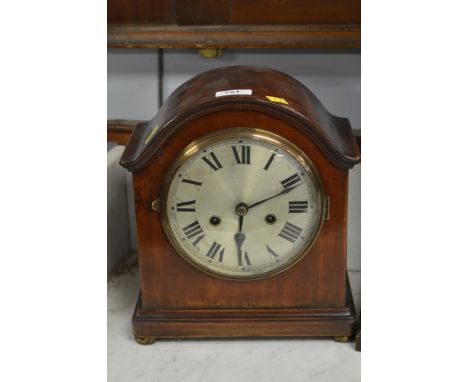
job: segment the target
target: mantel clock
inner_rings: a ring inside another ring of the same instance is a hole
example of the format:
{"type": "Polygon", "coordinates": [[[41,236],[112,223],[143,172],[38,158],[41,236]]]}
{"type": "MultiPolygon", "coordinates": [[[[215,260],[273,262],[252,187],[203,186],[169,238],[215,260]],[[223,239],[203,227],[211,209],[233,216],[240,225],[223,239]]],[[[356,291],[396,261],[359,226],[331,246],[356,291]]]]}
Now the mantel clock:
{"type": "Polygon", "coordinates": [[[134,337],[141,343],[150,343],[159,338],[322,336],[345,337],[354,334],[355,313],[346,272],[346,250],[348,171],[359,161],[359,152],[348,120],[331,115],[308,89],[290,76],[270,69],[245,66],[236,66],[217,69],[200,74],[182,85],[171,95],[153,119],[135,128],[120,163],[133,173],[139,247],[141,291],[133,317],[134,337]]]}

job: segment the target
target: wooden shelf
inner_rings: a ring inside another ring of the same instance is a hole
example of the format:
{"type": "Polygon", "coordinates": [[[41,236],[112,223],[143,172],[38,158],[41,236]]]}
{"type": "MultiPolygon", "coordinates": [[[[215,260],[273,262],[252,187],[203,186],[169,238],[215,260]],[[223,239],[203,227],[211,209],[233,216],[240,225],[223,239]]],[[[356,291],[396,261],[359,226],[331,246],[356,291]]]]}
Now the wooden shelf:
{"type": "Polygon", "coordinates": [[[272,25],[268,26],[262,25],[222,25],[200,26],[154,25],[149,24],[143,25],[123,25],[115,24],[108,26],[108,48],[115,48],[343,48],[360,48],[360,25],[272,25]]]}

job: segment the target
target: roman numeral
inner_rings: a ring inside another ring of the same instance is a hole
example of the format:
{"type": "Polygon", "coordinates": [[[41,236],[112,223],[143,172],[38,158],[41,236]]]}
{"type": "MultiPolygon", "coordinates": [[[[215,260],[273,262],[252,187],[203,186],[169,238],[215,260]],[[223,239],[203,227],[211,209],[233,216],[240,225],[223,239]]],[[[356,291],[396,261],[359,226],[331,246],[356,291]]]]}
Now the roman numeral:
{"type": "Polygon", "coordinates": [[[195,212],[195,200],[190,200],[192,201],[181,202],[176,204],[176,208],[177,212],[195,212]]]}
{"type": "Polygon", "coordinates": [[[203,238],[205,236],[203,230],[200,225],[198,221],[196,221],[182,228],[183,231],[187,238],[190,239],[194,237],[196,237],[195,241],[192,243],[194,246],[200,242],[203,238]]]}
{"type": "Polygon", "coordinates": [[[193,246],[195,246],[203,239],[205,235],[201,235],[197,237],[193,243],[192,241],[193,246]]]}
{"type": "Polygon", "coordinates": [[[293,243],[298,239],[302,231],[303,230],[299,227],[291,223],[287,222],[286,223],[282,230],[279,234],[279,236],[293,243]]]}
{"type": "Polygon", "coordinates": [[[289,201],[289,213],[306,213],[308,209],[308,201],[289,201]]]}
{"type": "Polygon", "coordinates": [[[266,164],[264,168],[264,170],[268,170],[270,166],[276,155],[275,153],[272,153],[266,164]]]}
{"type": "Polygon", "coordinates": [[[266,244],[267,251],[272,255],[275,257],[276,257],[280,256],[272,249],[267,245],[266,244]]]}
{"type": "Polygon", "coordinates": [[[249,258],[246,250],[243,256],[241,251],[238,255],[238,266],[249,265],[250,267],[251,263],[249,258]]]}
{"type": "Polygon", "coordinates": [[[208,252],[206,255],[210,258],[213,259],[217,256],[218,252],[219,252],[219,256],[218,261],[221,262],[223,261],[224,249],[225,251],[224,247],[220,252],[218,251],[221,249],[221,245],[214,241],[208,252]]]}
{"type": "Polygon", "coordinates": [[[300,176],[296,173],[295,174],[287,178],[282,181],[281,182],[284,188],[288,188],[292,186],[301,181],[301,180],[300,176]]]}
{"type": "Polygon", "coordinates": [[[238,165],[239,164],[251,164],[250,161],[250,146],[242,145],[241,148],[241,152],[240,156],[235,146],[231,146],[232,149],[234,154],[235,159],[238,165]]]}
{"type": "Polygon", "coordinates": [[[215,171],[216,171],[221,168],[222,168],[222,166],[219,161],[215,154],[212,152],[211,151],[210,155],[213,162],[209,159],[204,156],[201,158],[215,171]]]}
{"type": "Polygon", "coordinates": [[[182,179],[182,182],[198,186],[202,186],[202,183],[200,182],[195,181],[188,179],[184,179],[186,178],[182,179]]]}

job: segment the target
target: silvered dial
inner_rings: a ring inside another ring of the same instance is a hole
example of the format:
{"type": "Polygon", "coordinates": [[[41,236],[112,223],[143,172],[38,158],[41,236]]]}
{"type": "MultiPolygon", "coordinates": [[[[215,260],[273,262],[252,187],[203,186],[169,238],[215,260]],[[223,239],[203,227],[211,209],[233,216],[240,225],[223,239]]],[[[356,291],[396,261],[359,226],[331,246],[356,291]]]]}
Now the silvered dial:
{"type": "Polygon", "coordinates": [[[318,233],[322,222],[323,193],[320,180],[313,166],[299,149],[280,137],[257,129],[232,129],[207,136],[191,144],[180,157],[167,180],[163,204],[163,220],[165,229],[172,242],[181,254],[194,265],[208,272],[227,278],[257,278],[269,276],[286,268],[301,258],[318,233]]]}

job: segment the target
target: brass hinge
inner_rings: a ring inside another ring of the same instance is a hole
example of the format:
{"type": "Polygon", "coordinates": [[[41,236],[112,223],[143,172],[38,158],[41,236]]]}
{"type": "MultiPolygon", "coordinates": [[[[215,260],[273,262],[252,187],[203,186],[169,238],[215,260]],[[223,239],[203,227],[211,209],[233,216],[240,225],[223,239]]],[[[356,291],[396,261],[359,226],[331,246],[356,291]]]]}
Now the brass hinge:
{"type": "Polygon", "coordinates": [[[329,220],[330,218],[330,209],[331,201],[330,196],[326,196],[325,201],[324,216],[324,220],[329,220]]]}

